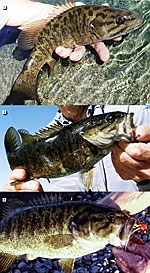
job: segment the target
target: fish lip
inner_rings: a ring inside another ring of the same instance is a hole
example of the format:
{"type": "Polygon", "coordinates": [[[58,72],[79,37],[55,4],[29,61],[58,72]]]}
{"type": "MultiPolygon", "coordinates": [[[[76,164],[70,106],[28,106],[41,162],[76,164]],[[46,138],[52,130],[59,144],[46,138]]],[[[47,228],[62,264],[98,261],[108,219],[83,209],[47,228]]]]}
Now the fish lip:
{"type": "Polygon", "coordinates": [[[123,140],[127,142],[133,142],[135,138],[134,135],[132,128],[134,127],[133,119],[134,113],[127,113],[123,121],[119,124],[119,128],[118,132],[119,140],[121,136],[121,140],[123,140]]]}
{"type": "Polygon", "coordinates": [[[135,138],[134,135],[133,130],[132,132],[132,128],[134,128],[134,124],[133,119],[134,113],[130,113],[126,115],[125,122],[125,129],[126,127],[128,132],[128,128],[129,130],[129,136],[128,133],[127,131],[127,137],[128,140],[133,142],[135,138]]]}
{"type": "Polygon", "coordinates": [[[120,247],[122,248],[126,248],[127,244],[128,244],[129,238],[132,233],[132,230],[135,224],[136,220],[135,218],[131,218],[129,217],[125,223],[121,225],[121,226],[118,232],[118,235],[120,243],[120,247]],[[125,228],[126,232],[127,236],[128,234],[127,238],[124,239],[126,240],[122,240],[121,236],[125,228]]]}

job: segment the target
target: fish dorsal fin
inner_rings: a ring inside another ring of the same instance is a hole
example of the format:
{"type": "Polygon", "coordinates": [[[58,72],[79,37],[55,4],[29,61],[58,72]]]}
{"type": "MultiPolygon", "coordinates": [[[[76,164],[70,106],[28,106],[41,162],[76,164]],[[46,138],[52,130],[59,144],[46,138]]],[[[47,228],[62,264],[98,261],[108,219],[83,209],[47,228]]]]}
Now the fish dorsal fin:
{"type": "Polygon", "coordinates": [[[53,195],[53,193],[49,196],[46,194],[42,195],[36,199],[34,197],[34,199],[29,201],[29,205],[33,207],[41,205],[55,204],[59,204],[63,202],[63,198],[61,194],[59,193],[60,194],[54,193],[53,195]]]}
{"type": "Polygon", "coordinates": [[[17,199],[9,199],[7,203],[4,205],[3,212],[3,220],[5,217],[5,219],[11,216],[15,213],[21,209],[25,208],[29,206],[34,207],[41,205],[55,204],[59,204],[63,202],[63,197],[61,193],[51,193],[49,197],[47,194],[43,194],[38,197],[28,201],[29,202],[25,202],[21,200],[17,199]]]}
{"type": "Polygon", "coordinates": [[[52,9],[52,10],[51,14],[48,14],[47,18],[39,20],[37,20],[26,25],[24,27],[21,33],[19,34],[18,39],[18,46],[20,49],[27,50],[32,49],[34,46],[34,42],[38,35],[43,29],[47,24],[49,22],[56,17],[62,13],[76,6],[74,2],[70,1],[64,4],[55,6],[52,9]]]}
{"type": "Polygon", "coordinates": [[[36,137],[30,134],[27,130],[23,129],[20,129],[18,130],[22,138],[23,143],[28,143],[33,141],[38,138],[36,138],[36,137]]]}
{"type": "Polygon", "coordinates": [[[21,142],[20,137],[16,129],[12,127],[11,127],[7,130],[4,141],[6,152],[7,153],[15,152],[20,148],[21,144],[21,142]]]}
{"type": "Polygon", "coordinates": [[[59,122],[56,123],[58,124],[50,125],[45,127],[40,130],[38,131],[40,132],[35,133],[35,136],[41,138],[50,137],[50,135],[59,131],[63,128],[63,125],[59,122]]]}
{"type": "Polygon", "coordinates": [[[8,218],[14,214],[15,213],[22,208],[26,207],[27,205],[26,203],[18,199],[11,199],[4,205],[3,212],[3,218],[8,218]]]}
{"type": "Polygon", "coordinates": [[[74,265],[74,259],[61,259],[59,262],[61,266],[64,273],[72,273],[72,272],[74,265]]]}
{"type": "Polygon", "coordinates": [[[91,169],[85,170],[84,172],[80,172],[80,179],[86,188],[89,190],[92,188],[93,178],[93,168],[91,169]]]}
{"type": "Polygon", "coordinates": [[[11,255],[7,253],[0,253],[0,272],[2,272],[6,270],[10,267],[12,263],[14,263],[16,259],[20,259],[22,257],[20,256],[11,255]]]}
{"type": "Polygon", "coordinates": [[[59,14],[64,12],[76,6],[75,2],[73,2],[70,0],[68,1],[70,2],[65,1],[67,2],[60,4],[62,5],[56,4],[56,6],[59,12],[59,14]]]}

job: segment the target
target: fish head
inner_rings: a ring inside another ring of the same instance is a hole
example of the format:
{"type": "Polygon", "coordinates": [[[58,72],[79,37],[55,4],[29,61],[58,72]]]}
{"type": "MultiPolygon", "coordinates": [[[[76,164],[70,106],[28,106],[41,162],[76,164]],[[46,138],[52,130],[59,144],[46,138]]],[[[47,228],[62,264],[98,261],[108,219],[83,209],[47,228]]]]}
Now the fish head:
{"type": "Polygon", "coordinates": [[[118,247],[123,247],[127,245],[130,236],[136,220],[133,218],[131,218],[126,214],[124,212],[99,205],[95,205],[90,207],[90,206],[86,208],[71,221],[71,230],[75,238],[79,240],[90,242],[90,241],[94,244],[99,245],[99,249],[106,246],[107,244],[111,244],[118,247]]]}
{"type": "Polygon", "coordinates": [[[114,8],[106,6],[95,6],[94,18],[90,21],[90,28],[93,33],[97,39],[106,40],[108,40],[119,36],[124,35],[137,28],[141,26],[143,22],[143,20],[140,15],[134,12],[132,12],[126,9],[114,8]]]}
{"type": "Polygon", "coordinates": [[[116,111],[118,112],[111,112],[102,116],[100,115],[94,116],[93,118],[88,124],[81,132],[82,137],[92,144],[97,146],[100,149],[111,147],[115,141],[123,140],[129,142],[134,140],[134,135],[132,129],[134,126],[133,122],[133,118],[134,114],[132,113],[128,113],[122,112],[116,111]]]}

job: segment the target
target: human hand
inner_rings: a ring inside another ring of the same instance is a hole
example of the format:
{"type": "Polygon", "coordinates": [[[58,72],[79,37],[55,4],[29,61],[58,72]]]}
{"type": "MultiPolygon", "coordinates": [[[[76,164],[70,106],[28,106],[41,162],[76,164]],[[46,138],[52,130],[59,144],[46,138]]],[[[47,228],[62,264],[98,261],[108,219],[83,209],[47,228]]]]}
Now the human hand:
{"type": "Polygon", "coordinates": [[[115,146],[112,153],[112,161],[114,165],[116,171],[120,176],[122,179],[127,180],[132,179],[136,181],[137,182],[139,182],[146,179],[150,179],[150,126],[139,126],[132,129],[135,135],[137,141],[140,141],[137,143],[128,143],[121,141],[116,145],[115,146]]]}
{"type": "Polygon", "coordinates": [[[2,191],[18,191],[16,192],[25,191],[34,191],[36,192],[43,191],[42,187],[41,186],[39,181],[31,180],[30,180],[26,182],[19,183],[18,185],[11,186],[10,183],[16,181],[16,180],[20,180],[20,181],[26,178],[27,176],[26,170],[22,169],[17,168],[19,169],[14,169],[10,174],[8,180],[4,185],[2,189],[2,191]]]}
{"type": "MultiPolygon", "coordinates": [[[[75,62],[81,60],[85,52],[86,51],[85,46],[78,46],[74,49],[70,48],[65,48],[61,46],[59,47],[57,47],[55,51],[60,57],[65,58],[69,57],[70,60],[75,62]]],[[[109,50],[108,49],[103,42],[96,42],[98,43],[90,44],[90,46],[91,46],[96,50],[101,60],[104,62],[108,61],[110,56],[109,54],[109,50]]],[[[122,37],[118,37],[113,39],[115,41],[119,41],[123,38],[122,37]]]]}
{"type": "MultiPolygon", "coordinates": [[[[13,12],[6,25],[10,26],[14,26],[18,28],[19,29],[23,30],[26,25],[28,25],[33,22],[39,20],[46,19],[56,11],[54,11],[55,7],[55,6],[43,3],[30,1],[31,0],[18,0],[17,4],[13,12]]],[[[69,48],[65,48],[62,46],[58,46],[55,51],[59,56],[63,58],[67,58],[67,57],[72,61],[79,61],[83,56],[85,52],[86,51],[85,46],[78,46],[74,49],[69,48]]],[[[97,51],[97,52],[100,58],[103,62],[108,61],[109,57],[109,51],[103,42],[98,42],[90,45],[97,51]]],[[[113,39],[115,41],[119,41],[123,38],[119,37],[118,37],[113,39]]],[[[81,5],[85,5],[81,2],[76,2],[77,6],[81,5]]]]}
{"type": "Polygon", "coordinates": [[[150,245],[143,245],[143,243],[141,239],[137,239],[139,238],[136,236],[134,236],[134,243],[133,241],[129,241],[127,246],[127,250],[130,252],[126,252],[125,250],[114,247],[112,251],[112,252],[116,257],[116,261],[119,268],[125,273],[149,273],[150,271],[150,245]]]}
{"type": "Polygon", "coordinates": [[[143,210],[149,206],[150,206],[150,192],[117,192],[109,194],[99,202],[100,204],[111,207],[112,208],[119,209],[131,215],[135,214],[143,210]]]}

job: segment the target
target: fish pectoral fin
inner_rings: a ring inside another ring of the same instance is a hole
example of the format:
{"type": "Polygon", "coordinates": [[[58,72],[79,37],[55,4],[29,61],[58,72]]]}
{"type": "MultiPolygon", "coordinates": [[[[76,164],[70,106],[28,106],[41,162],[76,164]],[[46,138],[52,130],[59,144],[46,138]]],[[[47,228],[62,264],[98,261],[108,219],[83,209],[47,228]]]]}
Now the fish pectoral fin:
{"type": "Polygon", "coordinates": [[[93,181],[93,168],[91,169],[85,170],[84,172],[80,172],[80,179],[86,188],[89,190],[91,189],[93,181]]]}
{"type": "Polygon", "coordinates": [[[72,273],[72,272],[74,265],[74,259],[61,259],[59,262],[61,266],[63,271],[65,272],[63,273],[72,273]]]}
{"type": "Polygon", "coordinates": [[[6,153],[16,152],[17,150],[18,149],[19,149],[21,145],[21,141],[18,133],[16,129],[12,127],[10,127],[7,131],[5,137],[4,143],[5,145],[6,153]]]}
{"type": "Polygon", "coordinates": [[[101,145],[100,141],[99,141],[95,139],[93,138],[95,137],[91,138],[88,133],[84,132],[81,131],[80,134],[83,138],[84,139],[95,146],[100,147],[101,145]]]}
{"type": "Polygon", "coordinates": [[[15,262],[15,260],[22,258],[20,257],[22,256],[17,256],[6,253],[0,253],[0,272],[2,272],[9,268],[11,265],[11,264],[15,262]]]}

